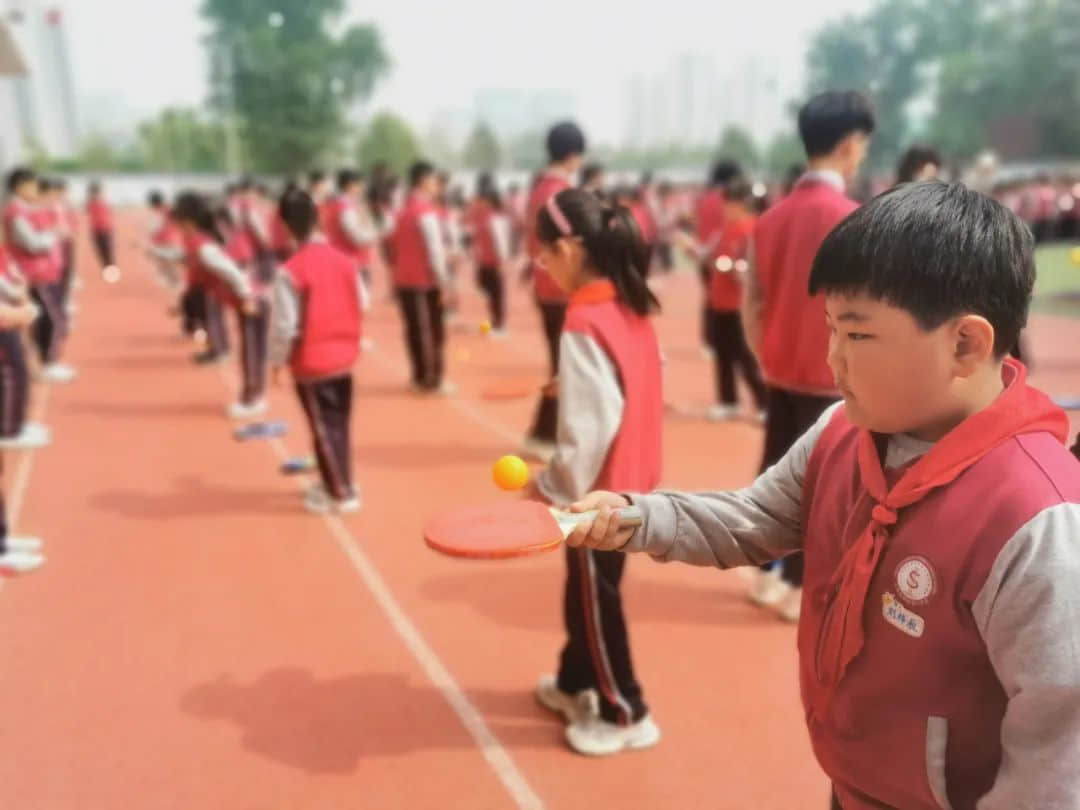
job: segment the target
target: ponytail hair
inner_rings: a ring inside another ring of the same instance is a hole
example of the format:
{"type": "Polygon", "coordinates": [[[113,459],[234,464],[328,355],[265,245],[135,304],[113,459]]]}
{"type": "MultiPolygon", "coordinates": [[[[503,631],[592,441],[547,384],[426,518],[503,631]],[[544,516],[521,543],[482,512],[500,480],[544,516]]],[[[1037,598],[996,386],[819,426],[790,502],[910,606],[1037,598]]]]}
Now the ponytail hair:
{"type": "Polygon", "coordinates": [[[172,212],[173,217],[177,222],[190,224],[204,234],[212,238],[220,244],[224,245],[225,241],[218,226],[214,212],[207,200],[201,194],[189,191],[181,193],[177,199],[172,212]]]}
{"type": "Polygon", "coordinates": [[[571,188],[559,192],[549,204],[540,209],[537,220],[537,236],[542,243],[551,244],[564,237],[581,238],[589,267],[614,283],[618,299],[642,317],[659,310],[659,303],[646,283],[650,252],[629,209],[607,203],[587,191],[571,188]]]}

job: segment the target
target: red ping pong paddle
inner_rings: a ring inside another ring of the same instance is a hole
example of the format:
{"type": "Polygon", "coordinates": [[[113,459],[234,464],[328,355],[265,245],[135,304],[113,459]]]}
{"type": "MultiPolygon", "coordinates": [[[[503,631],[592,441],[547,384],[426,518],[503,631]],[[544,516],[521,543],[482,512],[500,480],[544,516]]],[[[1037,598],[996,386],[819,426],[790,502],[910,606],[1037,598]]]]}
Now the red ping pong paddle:
{"type": "MultiPolygon", "coordinates": [[[[538,554],[558,548],[576,525],[594,519],[597,512],[569,513],[534,501],[516,500],[485,505],[456,508],[432,518],[424,528],[424,539],[429,547],[445,555],[471,559],[505,559],[538,554]]],[[[618,509],[620,524],[625,527],[640,526],[644,518],[637,506],[618,509]]]]}

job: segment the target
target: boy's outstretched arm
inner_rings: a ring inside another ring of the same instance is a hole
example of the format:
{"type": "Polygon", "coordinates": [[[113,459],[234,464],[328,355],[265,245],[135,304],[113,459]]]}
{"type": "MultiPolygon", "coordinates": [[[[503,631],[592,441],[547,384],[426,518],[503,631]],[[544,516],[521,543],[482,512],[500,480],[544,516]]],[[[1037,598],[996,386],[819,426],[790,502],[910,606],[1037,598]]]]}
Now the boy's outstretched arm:
{"type": "Polygon", "coordinates": [[[803,481],[814,446],[838,406],[830,407],[781,460],[744,489],[729,492],[695,493],[663,491],[648,495],[618,495],[614,493],[593,493],[572,507],[573,511],[598,510],[597,520],[577,526],[567,541],[568,545],[606,550],[643,551],[661,561],[679,561],[697,565],[726,568],[763,563],[786,555],[801,548],[803,481]],[[619,527],[616,509],[631,504],[641,508],[644,524],[636,530],[619,527]]]}
{"type": "Polygon", "coordinates": [[[1009,698],[1001,730],[1002,760],[993,789],[977,803],[978,810],[1014,810],[1019,807],[1046,810],[1073,810],[1080,801],[1080,638],[1076,635],[1080,620],[1080,594],[1076,591],[1080,576],[1080,505],[1063,503],[1042,512],[1017,533],[1003,548],[971,609],[995,671],[1009,698]]]}

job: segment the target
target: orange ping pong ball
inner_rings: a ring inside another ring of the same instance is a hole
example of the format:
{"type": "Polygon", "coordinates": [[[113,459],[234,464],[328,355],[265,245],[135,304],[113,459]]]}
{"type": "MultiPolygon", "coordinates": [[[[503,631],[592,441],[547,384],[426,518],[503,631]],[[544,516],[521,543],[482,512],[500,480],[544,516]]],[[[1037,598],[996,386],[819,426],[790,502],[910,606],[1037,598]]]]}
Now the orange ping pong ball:
{"type": "Polygon", "coordinates": [[[490,321],[486,320],[482,320],[479,326],[480,332],[485,335],[491,332],[492,328],[490,321]]]}
{"type": "Polygon", "coordinates": [[[492,476],[495,483],[499,488],[509,491],[522,489],[529,482],[530,472],[528,466],[521,458],[513,455],[507,455],[500,458],[495,464],[492,471],[492,476]]]}

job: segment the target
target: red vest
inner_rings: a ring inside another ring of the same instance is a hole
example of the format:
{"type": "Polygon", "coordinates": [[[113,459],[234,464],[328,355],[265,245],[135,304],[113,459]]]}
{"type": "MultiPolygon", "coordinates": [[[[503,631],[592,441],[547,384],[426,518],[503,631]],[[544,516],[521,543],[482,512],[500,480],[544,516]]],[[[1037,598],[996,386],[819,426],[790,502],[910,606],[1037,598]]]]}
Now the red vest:
{"type": "Polygon", "coordinates": [[[284,265],[299,296],[301,311],[300,317],[301,331],[290,361],[292,375],[298,379],[310,379],[348,371],[356,362],[361,334],[362,317],[357,294],[357,267],[352,259],[324,242],[309,242],[300,248],[284,265]]]}
{"type": "MultiPolygon", "coordinates": [[[[32,213],[31,220],[38,230],[57,232],[63,223],[63,212],[56,206],[51,204],[41,207],[32,213]]],[[[64,264],[63,253],[63,241],[58,237],[53,246],[47,254],[49,261],[46,277],[41,280],[45,283],[54,283],[60,280],[64,264]]]]}
{"type": "Polygon", "coordinates": [[[88,204],[88,214],[92,231],[101,232],[112,230],[112,221],[110,208],[103,198],[99,197],[90,200],[88,204]]]}
{"type": "Polygon", "coordinates": [[[473,247],[478,267],[498,267],[500,263],[499,256],[492,230],[492,221],[498,213],[487,199],[478,198],[473,203],[468,212],[468,218],[473,237],[473,247]]]}
{"type": "Polygon", "coordinates": [[[737,311],[740,307],[742,295],[742,274],[735,266],[736,261],[745,260],[749,238],[755,227],[757,218],[752,216],[724,227],[722,236],[714,249],[708,254],[706,259],[710,272],[710,280],[708,298],[709,308],[717,311],[737,311]],[[727,270],[721,270],[717,264],[717,260],[726,257],[732,264],[727,270]]]}
{"type": "Polygon", "coordinates": [[[835,382],[826,362],[829,340],[823,297],[810,298],[807,291],[812,262],[823,240],[834,227],[858,206],[855,202],[826,182],[810,178],[797,183],[791,194],[761,216],[754,233],[755,269],[762,296],[761,360],[764,374],[769,383],[781,389],[822,396],[836,395],[835,382]]]}
{"type": "Polygon", "coordinates": [[[336,195],[326,203],[326,216],[324,224],[325,234],[330,244],[340,252],[351,258],[355,263],[364,268],[368,267],[372,264],[373,246],[369,244],[357,246],[347,234],[340,224],[343,212],[350,209],[355,209],[355,203],[343,195],[336,195]]]}
{"type": "Polygon", "coordinates": [[[426,241],[420,226],[420,220],[424,215],[438,212],[434,202],[425,196],[415,193],[410,195],[403,207],[397,215],[392,240],[394,261],[393,268],[394,283],[397,288],[410,289],[431,289],[437,286],[437,279],[431,267],[426,241]]]}
{"type": "Polygon", "coordinates": [[[589,336],[604,350],[617,371],[624,400],[622,421],[599,476],[590,489],[649,492],[659,484],[662,464],[663,403],[660,350],[651,318],[637,314],[616,300],[614,286],[610,281],[603,280],[588,284],[574,293],[569,303],[563,330],[589,336]]]}
{"type": "Polygon", "coordinates": [[[184,236],[183,240],[187,259],[189,284],[203,287],[225,304],[234,308],[239,308],[240,301],[231,285],[224,281],[212,270],[206,267],[201,258],[200,253],[203,246],[209,243],[218,244],[213,238],[201,233],[192,233],[184,236]]]}
{"type": "Polygon", "coordinates": [[[59,280],[60,265],[52,251],[40,253],[32,253],[24,249],[14,237],[14,220],[22,218],[37,230],[45,230],[50,214],[48,210],[31,205],[17,198],[12,198],[3,210],[3,217],[5,240],[12,259],[23,276],[32,284],[48,284],[59,280]]]}
{"type": "Polygon", "coordinates": [[[157,246],[179,246],[181,243],[181,237],[179,229],[169,215],[162,215],[160,225],[152,232],[150,237],[151,243],[157,246]]]}
{"type": "Polygon", "coordinates": [[[657,235],[657,228],[655,220],[652,213],[644,202],[633,203],[630,209],[631,214],[641,233],[643,241],[648,245],[652,245],[656,241],[657,235]]]}
{"type": "Polygon", "coordinates": [[[537,233],[537,217],[540,210],[547,202],[549,198],[570,186],[568,180],[560,174],[549,171],[542,176],[530,194],[526,215],[527,239],[527,247],[528,255],[533,265],[534,292],[541,301],[558,302],[567,300],[567,294],[544,269],[536,265],[536,259],[539,254],[540,245],[537,233]]]}
{"type": "Polygon", "coordinates": [[[818,760],[835,785],[845,810],[871,810],[887,806],[909,810],[940,810],[928,780],[928,722],[947,722],[944,775],[952,810],[973,810],[977,799],[990,790],[1001,763],[1000,731],[1007,701],[970,611],[1005,543],[1032,518],[1052,505],[1080,500],[1080,467],[1063,445],[1048,433],[1021,434],[991,451],[956,480],[901,510],[870,586],[863,618],[865,645],[835,688],[821,686],[816,669],[821,625],[832,601],[830,581],[844,553],[868,522],[872,505],[861,485],[857,458],[858,432],[840,408],[815,445],[803,485],[805,576],[798,641],[802,695],[811,739],[818,760]]]}
{"type": "Polygon", "coordinates": [[[283,254],[291,254],[295,249],[295,240],[285,223],[281,218],[279,214],[275,211],[270,219],[269,232],[272,250],[276,253],[283,254]]]}
{"type": "Polygon", "coordinates": [[[723,190],[719,188],[714,188],[705,192],[698,201],[696,209],[696,235],[699,242],[706,243],[722,230],[724,225],[724,206],[726,197],[723,190]]]}

